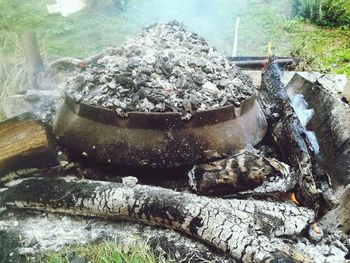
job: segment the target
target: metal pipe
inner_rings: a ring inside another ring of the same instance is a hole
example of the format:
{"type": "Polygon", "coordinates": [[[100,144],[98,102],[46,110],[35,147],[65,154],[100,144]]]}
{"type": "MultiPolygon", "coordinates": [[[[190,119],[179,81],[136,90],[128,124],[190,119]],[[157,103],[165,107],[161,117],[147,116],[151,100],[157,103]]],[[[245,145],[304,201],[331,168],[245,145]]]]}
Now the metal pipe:
{"type": "MultiPolygon", "coordinates": [[[[261,69],[265,67],[265,66],[268,62],[268,57],[228,57],[228,59],[236,65],[242,68],[249,69],[261,69]]],[[[297,60],[292,58],[282,57],[276,59],[276,63],[281,67],[284,67],[293,63],[297,62],[297,60]]]]}
{"type": "Polygon", "coordinates": [[[233,46],[232,56],[235,57],[237,56],[238,42],[238,30],[240,21],[240,17],[237,17],[236,22],[235,28],[235,32],[233,46]]]}

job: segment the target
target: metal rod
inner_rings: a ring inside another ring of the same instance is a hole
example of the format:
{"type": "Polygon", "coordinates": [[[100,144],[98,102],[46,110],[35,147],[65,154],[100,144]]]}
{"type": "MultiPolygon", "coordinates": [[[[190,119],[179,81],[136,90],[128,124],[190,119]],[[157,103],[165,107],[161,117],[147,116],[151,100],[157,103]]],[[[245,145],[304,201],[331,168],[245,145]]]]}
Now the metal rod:
{"type": "MultiPolygon", "coordinates": [[[[260,57],[262,58],[255,57],[249,58],[236,57],[238,58],[232,57],[228,57],[228,59],[236,65],[242,68],[253,69],[262,69],[267,64],[268,60],[268,58],[260,57]]],[[[278,58],[277,57],[276,62],[280,67],[283,67],[294,62],[296,62],[296,60],[292,58],[278,58]]]]}
{"type": "Polygon", "coordinates": [[[240,20],[240,17],[237,17],[236,21],[235,30],[233,45],[232,55],[233,57],[237,56],[238,42],[238,32],[240,20]]]}

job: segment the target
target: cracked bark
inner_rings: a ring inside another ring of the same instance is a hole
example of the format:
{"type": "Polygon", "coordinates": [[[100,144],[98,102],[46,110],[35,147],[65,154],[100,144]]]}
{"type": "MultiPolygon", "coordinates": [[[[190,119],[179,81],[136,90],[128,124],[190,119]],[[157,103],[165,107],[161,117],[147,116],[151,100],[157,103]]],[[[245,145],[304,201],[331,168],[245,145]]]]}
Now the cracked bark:
{"type": "Polygon", "coordinates": [[[302,94],[310,107],[314,110],[315,114],[311,120],[310,125],[316,134],[320,145],[320,149],[323,154],[323,158],[322,161],[326,170],[335,180],[344,185],[350,184],[350,106],[328,92],[319,82],[312,83],[296,73],[286,88],[290,92],[302,94]]]}
{"type": "MultiPolygon", "coordinates": [[[[77,215],[102,217],[114,220],[126,220],[169,228],[186,234],[202,241],[244,262],[259,262],[273,260],[283,255],[291,259],[300,254],[292,244],[283,241],[288,238],[296,237],[314,221],[314,212],[306,208],[297,207],[293,204],[251,200],[233,200],[210,198],[157,187],[138,185],[130,188],[117,183],[82,180],[68,177],[64,178],[51,178],[37,177],[11,183],[7,190],[0,192],[0,204],[15,208],[55,212],[77,215]],[[289,224],[290,220],[296,224],[289,224]]],[[[304,263],[310,260],[303,254],[304,263]]]]}
{"type": "Polygon", "coordinates": [[[281,81],[280,71],[273,56],[262,74],[262,84],[260,92],[260,102],[268,119],[269,125],[269,133],[281,152],[284,161],[292,167],[296,174],[298,183],[297,194],[302,204],[316,210],[320,210],[321,204],[321,200],[324,199],[329,208],[337,205],[337,201],[334,195],[329,179],[328,175],[319,164],[319,156],[316,155],[306,134],[305,129],[300,122],[292,106],[285,87],[281,81]]]}
{"type": "Polygon", "coordinates": [[[286,192],[292,189],[296,183],[293,179],[294,177],[291,173],[288,165],[273,158],[266,157],[263,152],[257,150],[252,147],[247,147],[247,149],[242,150],[230,157],[222,160],[194,166],[192,170],[189,172],[190,184],[193,190],[201,194],[208,195],[222,196],[227,194],[254,195],[265,195],[286,192]]]}

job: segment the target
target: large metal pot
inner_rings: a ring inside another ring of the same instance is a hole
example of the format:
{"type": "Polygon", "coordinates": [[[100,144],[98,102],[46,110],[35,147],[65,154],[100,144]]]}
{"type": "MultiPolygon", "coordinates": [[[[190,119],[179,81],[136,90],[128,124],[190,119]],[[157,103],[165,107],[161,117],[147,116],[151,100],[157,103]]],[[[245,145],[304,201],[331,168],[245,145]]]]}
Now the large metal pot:
{"type": "Polygon", "coordinates": [[[195,113],[189,121],[182,120],[179,113],[140,113],[136,112],[130,113],[128,118],[121,118],[112,110],[93,106],[82,103],[77,104],[71,97],[67,95],[56,116],[54,123],[54,133],[65,147],[73,153],[82,155],[88,158],[117,165],[144,166],[156,168],[187,166],[206,162],[213,158],[229,154],[250,144],[254,145],[261,141],[266,132],[267,126],[266,120],[254,95],[242,102],[240,107],[228,106],[217,109],[195,113]]]}

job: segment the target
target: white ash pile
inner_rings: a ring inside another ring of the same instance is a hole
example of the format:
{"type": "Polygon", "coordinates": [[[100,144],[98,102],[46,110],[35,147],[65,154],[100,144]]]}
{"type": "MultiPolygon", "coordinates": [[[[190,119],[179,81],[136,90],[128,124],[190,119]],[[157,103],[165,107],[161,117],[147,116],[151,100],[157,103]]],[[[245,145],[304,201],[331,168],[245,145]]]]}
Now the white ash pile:
{"type": "Polygon", "coordinates": [[[207,44],[205,40],[197,34],[186,30],[182,24],[175,21],[168,23],[159,23],[144,29],[141,35],[137,38],[128,42],[118,48],[110,48],[95,57],[95,60],[88,59],[89,63],[71,80],[67,83],[75,100],[89,104],[116,110],[119,115],[125,117],[128,112],[179,112],[186,118],[190,118],[193,112],[213,109],[228,105],[239,106],[241,101],[254,94],[255,88],[250,78],[245,75],[222,55],[207,44]]]}

